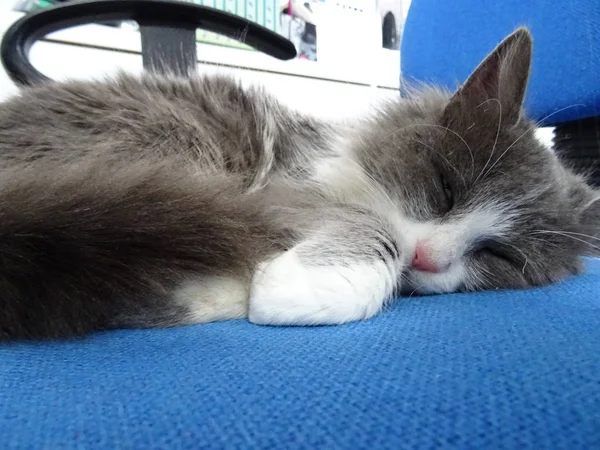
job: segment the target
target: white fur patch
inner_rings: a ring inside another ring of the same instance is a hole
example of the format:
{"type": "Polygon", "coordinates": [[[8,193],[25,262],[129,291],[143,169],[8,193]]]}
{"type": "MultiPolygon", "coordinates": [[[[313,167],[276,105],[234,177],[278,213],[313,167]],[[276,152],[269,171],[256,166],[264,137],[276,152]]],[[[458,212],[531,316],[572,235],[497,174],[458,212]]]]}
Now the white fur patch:
{"type": "Polygon", "coordinates": [[[416,293],[423,294],[431,294],[455,292],[463,283],[467,275],[465,265],[460,259],[449,267],[446,271],[438,273],[423,272],[414,270],[409,270],[405,283],[402,287],[402,295],[409,296],[416,293]]]}
{"type": "Polygon", "coordinates": [[[336,266],[309,266],[302,263],[296,252],[293,249],[264,264],[256,273],[251,288],[249,308],[249,319],[252,323],[274,325],[314,325],[337,324],[369,318],[379,312],[384,304],[392,295],[394,288],[394,277],[383,262],[342,265],[336,266]]]}
{"type": "Polygon", "coordinates": [[[189,309],[188,323],[204,323],[214,321],[234,319],[247,317],[248,305],[248,288],[247,283],[228,277],[207,277],[185,283],[174,294],[174,300],[189,309]]]}
{"type": "Polygon", "coordinates": [[[513,216],[505,211],[501,205],[491,203],[486,206],[480,207],[466,214],[462,217],[445,222],[435,222],[417,223],[400,216],[396,217],[395,222],[399,232],[399,237],[408,251],[405,255],[405,265],[408,269],[406,278],[407,282],[402,288],[403,294],[415,292],[424,294],[452,292],[465,282],[468,275],[464,263],[464,255],[473,242],[482,238],[502,237],[513,225],[513,216]],[[439,273],[424,272],[410,269],[411,261],[416,249],[417,244],[422,245],[428,256],[436,265],[447,269],[439,273]]]}

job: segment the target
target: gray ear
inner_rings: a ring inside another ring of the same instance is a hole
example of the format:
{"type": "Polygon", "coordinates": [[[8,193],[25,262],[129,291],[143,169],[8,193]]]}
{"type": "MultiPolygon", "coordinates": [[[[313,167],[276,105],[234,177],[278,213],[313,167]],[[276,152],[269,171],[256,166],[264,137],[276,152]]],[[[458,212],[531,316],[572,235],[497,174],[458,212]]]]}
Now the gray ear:
{"type": "Polygon", "coordinates": [[[493,98],[500,102],[503,121],[508,124],[514,124],[519,120],[528,82],[531,63],[533,42],[530,32],[525,28],[519,28],[502,41],[480,64],[470,76],[465,83],[453,96],[447,108],[451,109],[455,107],[470,108],[476,109],[480,105],[493,98]]]}

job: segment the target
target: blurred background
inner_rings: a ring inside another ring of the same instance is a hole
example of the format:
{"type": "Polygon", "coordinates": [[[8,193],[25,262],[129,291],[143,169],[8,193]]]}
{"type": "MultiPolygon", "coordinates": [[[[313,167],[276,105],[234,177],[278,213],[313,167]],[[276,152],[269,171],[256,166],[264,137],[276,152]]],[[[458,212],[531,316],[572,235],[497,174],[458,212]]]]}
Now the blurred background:
{"type": "MultiPolygon", "coordinates": [[[[186,0],[194,3],[216,8],[251,20],[284,36],[294,43],[299,56],[293,61],[281,61],[251,49],[242,42],[202,30],[197,30],[198,64],[202,73],[224,73],[235,76],[243,83],[263,86],[290,106],[305,112],[332,119],[346,119],[362,114],[372,105],[383,99],[397,97],[400,84],[400,43],[411,0],[186,0]]],[[[129,21],[80,26],[54,33],[33,46],[30,59],[39,71],[54,79],[77,78],[96,78],[122,70],[137,72],[142,70],[141,46],[137,24],[129,21]]],[[[0,35],[15,21],[25,13],[71,0],[7,0],[0,3],[0,35]]],[[[18,90],[4,72],[0,70],[0,100],[18,90]]],[[[551,144],[552,128],[544,128],[537,133],[545,143],[551,144]]]]}
{"type": "MultiPolygon", "coordinates": [[[[221,72],[235,75],[244,83],[261,84],[291,106],[311,113],[333,118],[350,117],[360,113],[377,99],[397,96],[400,76],[400,58],[399,45],[410,0],[190,0],[191,3],[201,4],[239,15],[277,32],[291,40],[297,48],[298,58],[292,61],[280,61],[251,49],[240,42],[201,30],[197,31],[199,70],[205,73],[221,72]]],[[[81,26],[51,34],[44,40],[34,45],[30,59],[39,71],[54,79],[98,77],[122,69],[133,72],[142,70],[139,36],[136,23],[110,23],[81,26]]],[[[57,0],[8,0],[9,10],[0,15],[0,33],[26,12],[65,2],[57,0]]],[[[17,90],[4,73],[0,77],[0,99],[17,90]]]]}

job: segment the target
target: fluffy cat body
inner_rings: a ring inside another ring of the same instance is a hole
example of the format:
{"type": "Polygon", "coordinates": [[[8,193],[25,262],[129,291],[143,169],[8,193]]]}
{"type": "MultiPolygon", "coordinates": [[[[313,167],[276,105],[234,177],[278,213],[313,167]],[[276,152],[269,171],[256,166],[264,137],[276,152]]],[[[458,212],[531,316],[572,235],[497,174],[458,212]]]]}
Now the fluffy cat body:
{"type": "Polygon", "coordinates": [[[372,317],[397,295],[530,287],[554,282],[581,270],[580,257],[594,250],[599,232],[600,195],[534,138],[534,125],[521,114],[531,57],[531,39],[527,30],[519,29],[499,45],[454,95],[430,88],[408,98],[385,104],[370,116],[351,124],[330,124],[293,112],[259,89],[245,89],[224,77],[121,76],[101,82],[72,81],[31,88],[0,105],[0,338],[48,338],[78,335],[109,328],[170,326],[246,317],[258,324],[295,325],[334,324],[372,317]]]}

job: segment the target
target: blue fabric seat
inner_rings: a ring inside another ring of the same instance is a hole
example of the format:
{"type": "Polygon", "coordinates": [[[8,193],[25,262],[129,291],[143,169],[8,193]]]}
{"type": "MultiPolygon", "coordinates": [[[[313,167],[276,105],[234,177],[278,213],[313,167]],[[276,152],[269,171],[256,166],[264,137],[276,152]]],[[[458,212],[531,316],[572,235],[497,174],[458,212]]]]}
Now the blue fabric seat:
{"type": "Polygon", "coordinates": [[[600,260],[589,260],[587,273],[553,286],[528,291],[463,294],[404,299],[373,320],[336,327],[304,328],[267,328],[236,321],[164,330],[122,331],[99,334],[88,339],[65,343],[16,343],[0,345],[0,448],[7,449],[159,449],[313,449],[423,449],[428,448],[483,449],[600,449],[600,260]]]}
{"type": "Polygon", "coordinates": [[[532,1],[514,0],[493,1],[489,0],[413,0],[405,26],[402,44],[402,75],[408,81],[432,82],[452,88],[463,82],[477,65],[501,40],[518,26],[525,25],[531,29],[534,39],[534,57],[526,107],[531,117],[536,120],[544,119],[545,126],[600,115],[600,3],[596,0],[584,0],[568,2],[557,0],[532,1]]]}
{"type": "MultiPolygon", "coordinates": [[[[0,449],[329,449],[557,449],[600,449],[600,260],[593,259],[585,273],[555,285],[533,290],[462,294],[403,299],[373,320],[336,327],[302,328],[269,328],[252,325],[243,320],[172,329],[105,332],[80,341],[45,343],[0,343],[0,449]]],[[[443,24],[443,15],[426,20],[419,17],[420,8],[433,0],[414,0],[405,35],[404,73],[453,84],[462,80],[497,42],[521,21],[506,17],[505,29],[499,30],[485,24],[492,16],[477,20],[469,8],[460,9],[456,1],[434,2],[440,9],[460,20],[478,21],[479,31],[469,33],[443,24]],[[477,45],[476,53],[460,61],[449,57],[448,46],[477,45]],[[425,27],[427,40],[415,40],[418,20],[425,27]],[[448,63],[447,70],[431,71],[437,61],[448,63]]],[[[577,78],[573,67],[561,66],[572,79],[546,92],[536,86],[542,75],[537,44],[533,85],[527,105],[538,119],[551,112],[559,102],[575,102],[566,92],[577,85],[585,103],[596,101],[598,92],[581,87],[590,82],[584,69],[577,78]]],[[[578,23],[581,43],[598,38],[584,23],[578,23]]],[[[589,111],[581,107],[552,118],[584,117],[589,111]]],[[[594,16],[590,0],[569,3],[570,7],[588,3],[582,22],[594,16]]],[[[567,9],[554,1],[548,11],[556,18],[567,9]]],[[[524,6],[514,0],[504,0],[496,9],[524,6]]],[[[561,54],[546,53],[547,62],[561,54]]],[[[557,18],[554,29],[565,31],[557,18]]],[[[487,0],[476,5],[492,8],[487,0]]],[[[534,29],[537,41],[544,38],[534,29]]],[[[542,9],[547,3],[533,2],[542,9]]]]}

